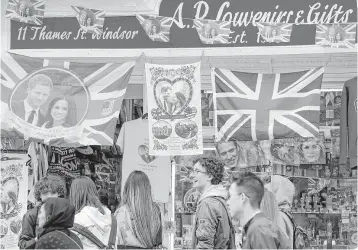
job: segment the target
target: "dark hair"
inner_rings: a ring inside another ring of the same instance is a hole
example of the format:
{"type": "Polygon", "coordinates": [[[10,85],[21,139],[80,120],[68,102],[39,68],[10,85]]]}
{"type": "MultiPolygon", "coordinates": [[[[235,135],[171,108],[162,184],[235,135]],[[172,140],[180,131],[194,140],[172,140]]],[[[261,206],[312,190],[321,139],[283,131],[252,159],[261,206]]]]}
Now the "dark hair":
{"type": "Polygon", "coordinates": [[[201,166],[205,168],[208,174],[212,176],[211,184],[216,185],[222,182],[224,169],[224,165],[223,161],[222,161],[217,158],[213,156],[200,156],[193,158],[193,163],[194,165],[199,162],[201,166]]]}
{"type": "Polygon", "coordinates": [[[77,124],[77,111],[75,102],[73,100],[66,97],[55,97],[50,103],[48,107],[47,113],[45,119],[45,121],[48,121],[47,125],[44,127],[48,128],[52,128],[53,124],[53,118],[51,115],[51,111],[55,104],[60,100],[66,100],[68,104],[68,112],[64,126],[67,127],[71,127],[77,124]]]}
{"type": "Polygon", "coordinates": [[[161,93],[163,93],[167,91],[167,90],[171,90],[173,88],[170,86],[163,86],[161,89],[161,93]]]}
{"type": "Polygon", "coordinates": [[[56,193],[61,197],[65,197],[67,192],[66,191],[66,187],[65,180],[58,176],[50,175],[42,178],[39,182],[35,184],[34,190],[35,198],[40,201],[40,196],[41,194],[50,192],[51,193],[56,193]]]}
{"type": "Polygon", "coordinates": [[[341,96],[339,95],[338,95],[334,97],[334,103],[336,103],[339,97],[341,100],[341,96]]]}
{"type": "Polygon", "coordinates": [[[233,177],[233,183],[234,183],[243,190],[243,194],[244,193],[250,198],[250,202],[251,206],[255,208],[259,208],[263,197],[264,195],[264,185],[260,178],[254,174],[250,172],[244,172],[246,173],[240,174],[238,178],[233,177]]]}

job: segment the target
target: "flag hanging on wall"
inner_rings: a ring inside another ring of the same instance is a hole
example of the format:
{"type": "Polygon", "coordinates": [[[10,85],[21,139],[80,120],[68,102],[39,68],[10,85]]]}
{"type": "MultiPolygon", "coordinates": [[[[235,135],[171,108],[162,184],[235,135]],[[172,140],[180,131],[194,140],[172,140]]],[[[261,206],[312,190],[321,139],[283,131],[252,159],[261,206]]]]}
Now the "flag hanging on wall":
{"type": "Polygon", "coordinates": [[[227,44],[230,38],[231,28],[230,30],[231,24],[231,22],[227,21],[204,20],[203,20],[193,20],[194,24],[196,28],[200,39],[203,44],[227,44]]]}
{"type": "Polygon", "coordinates": [[[93,33],[100,35],[103,33],[103,27],[105,16],[105,11],[93,9],[90,9],[82,7],[74,6],[70,6],[75,10],[76,14],[76,17],[82,30],[86,32],[93,33]]]}
{"type": "Polygon", "coordinates": [[[202,119],[201,114],[201,90],[200,67],[200,62],[183,65],[165,65],[145,64],[146,73],[148,108],[149,132],[149,155],[194,155],[203,153],[202,119]]]}
{"type": "Polygon", "coordinates": [[[7,9],[6,10],[5,16],[13,20],[26,23],[38,25],[42,25],[43,21],[45,4],[45,1],[39,0],[9,0],[7,9]]]}
{"type": "Polygon", "coordinates": [[[152,41],[167,42],[171,41],[170,40],[170,30],[172,22],[172,18],[166,17],[156,16],[140,15],[136,15],[137,18],[140,23],[148,36],[152,41]]]}
{"type": "Polygon", "coordinates": [[[276,24],[260,23],[256,23],[256,24],[258,28],[260,37],[261,37],[264,42],[275,43],[286,43],[290,42],[290,39],[292,31],[293,24],[276,24]]]}
{"type": "Polygon", "coordinates": [[[315,44],[320,45],[324,47],[339,48],[354,48],[355,46],[356,40],[357,24],[350,23],[352,24],[316,24],[316,31],[315,44]]]}
{"type": "Polygon", "coordinates": [[[79,145],[112,145],[116,124],[129,79],[135,63],[131,62],[123,63],[80,63],[61,61],[53,61],[37,58],[33,58],[11,54],[3,54],[1,69],[1,132],[7,134],[12,133],[12,137],[35,138],[48,144],[51,140],[52,145],[63,147],[79,145]]]}
{"type": "Polygon", "coordinates": [[[295,137],[314,137],[318,135],[320,104],[320,92],[323,75],[323,67],[299,72],[275,74],[248,73],[216,68],[212,69],[212,80],[214,95],[214,101],[216,136],[216,141],[226,141],[232,138],[242,141],[268,140],[295,137]]]}

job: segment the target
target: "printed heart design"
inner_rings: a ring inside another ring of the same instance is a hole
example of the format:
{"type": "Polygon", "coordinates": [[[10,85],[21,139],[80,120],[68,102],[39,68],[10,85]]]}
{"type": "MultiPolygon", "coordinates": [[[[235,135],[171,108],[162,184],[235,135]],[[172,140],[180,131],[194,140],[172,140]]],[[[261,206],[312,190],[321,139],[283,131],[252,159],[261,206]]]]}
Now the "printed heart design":
{"type": "Polygon", "coordinates": [[[10,225],[10,229],[13,233],[18,234],[20,232],[21,226],[21,220],[16,220],[18,221],[13,220],[15,221],[12,221],[10,225]]]}
{"type": "Polygon", "coordinates": [[[190,81],[185,78],[180,77],[173,80],[166,78],[162,78],[155,82],[153,87],[154,93],[154,97],[157,105],[164,113],[168,115],[172,115],[179,114],[184,111],[192,100],[193,92],[193,87],[190,81]]]}
{"type": "Polygon", "coordinates": [[[145,145],[140,145],[138,148],[138,152],[141,157],[147,164],[151,162],[157,158],[158,157],[149,155],[149,148],[145,145]]]}

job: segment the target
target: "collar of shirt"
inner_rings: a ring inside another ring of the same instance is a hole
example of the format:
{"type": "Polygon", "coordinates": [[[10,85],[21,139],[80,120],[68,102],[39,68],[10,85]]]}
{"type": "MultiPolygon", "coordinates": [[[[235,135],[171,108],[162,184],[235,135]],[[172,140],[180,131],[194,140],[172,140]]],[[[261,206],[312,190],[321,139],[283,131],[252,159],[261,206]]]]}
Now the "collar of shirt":
{"type": "Polygon", "coordinates": [[[260,213],[262,212],[260,211],[258,211],[253,214],[252,215],[250,218],[243,227],[243,232],[246,234],[248,227],[250,224],[250,223],[255,216],[260,213]]]}
{"type": "Polygon", "coordinates": [[[38,114],[40,108],[35,109],[35,110],[28,104],[27,100],[24,101],[25,113],[27,114],[31,113],[33,110],[36,112],[35,115],[39,115],[38,114]]]}

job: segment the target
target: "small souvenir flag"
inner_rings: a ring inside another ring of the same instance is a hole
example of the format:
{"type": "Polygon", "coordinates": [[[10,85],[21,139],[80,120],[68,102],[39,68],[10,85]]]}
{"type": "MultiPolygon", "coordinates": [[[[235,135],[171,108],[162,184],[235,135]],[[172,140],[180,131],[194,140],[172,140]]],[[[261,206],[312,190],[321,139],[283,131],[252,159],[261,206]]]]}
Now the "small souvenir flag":
{"type": "Polygon", "coordinates": [[[275,42],[276,43],[286,42],[284,43],[290,42],[290,40],[292,29],[293,24],[276,24],[260,23],[256,23],[257,26],[259,30],[259,34],[265,42],[271,43],[275,42]]]}
{"type": "Polygon", "coordinates": [[[45,1],[35,0],[9,0],[8,6],[6,10],[5,16],[11,19],[11,20],[15,20],[20,22],[39,25],[42,25],[43,21],[44,11],[45,5],[45,1]]]}
{"type": "Polygon", "coordinates": [[[152,41],[167,42],[171,41],[170,40],[170,30],[172,22],[172,18],[166,17],[156,16],[140,15],[136,15],[136,16],[138,20],[149,37],[152,41]]]}
{"type": "Polygon", "coordinates": [[[93,33],[100,35],[103,33],[103,27],[105,16],[105,11],[93,9],[90,9],[82,7],[74,6],[70,6],[77,12],[76,17],[79,23],[82,30],[86,32],[93,33]]]}
{"type": "Polygon", "coordinates": [[[320,45],[324,47],[339,48],[355,48],[356,39],[357,25],[352,23],[353,24],[317,24],[316,29],[315,45],[320,45]]]}
{"type": "Polygon", "coordinates": [[[200,39],[203,44],[227,44],[229,40],[229,36],[231,32],[231,22],[227,21],[202,20],[193,20],[194,24],[196,28],[200,39]]]}

